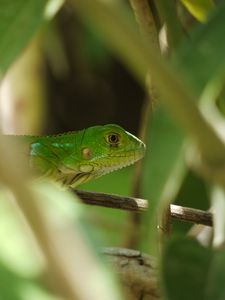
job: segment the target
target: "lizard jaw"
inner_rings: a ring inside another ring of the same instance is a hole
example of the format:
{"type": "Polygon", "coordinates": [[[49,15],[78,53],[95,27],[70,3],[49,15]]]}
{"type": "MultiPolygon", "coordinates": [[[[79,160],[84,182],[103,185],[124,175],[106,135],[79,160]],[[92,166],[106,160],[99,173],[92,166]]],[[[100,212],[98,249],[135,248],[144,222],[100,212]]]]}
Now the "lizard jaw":
{"type": "Polygon", "coordinates": [[[105,165],[101,161],[101,165],[100,165],[96,167],[95,165],[95,170],[93,176],[94,177],[96,178],[109,173],[123,168],[129,166],[133,164],[137,161],[141,159],[144,155],[143,151],[140,151],[136,152],[132,152],[128,155],[115,155],[107,157],[105,161],[105,165]],[[108,160],[109,158],[109,162],[108,160]]]}

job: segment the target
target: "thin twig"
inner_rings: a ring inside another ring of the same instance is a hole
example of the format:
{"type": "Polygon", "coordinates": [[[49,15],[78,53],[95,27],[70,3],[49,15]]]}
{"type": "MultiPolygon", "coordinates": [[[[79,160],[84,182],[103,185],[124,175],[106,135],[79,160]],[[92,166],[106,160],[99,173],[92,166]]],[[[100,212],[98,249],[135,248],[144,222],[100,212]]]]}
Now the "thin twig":
{"type": "MultiPolygon", "coordinates": [[[[87,204],[100,206],[107,207],[124,210],[138,212],[144,212],[148,210],[149,206],[149,201],[143,199],[131,197],[127,197],[110,194],[102,193],[91,192],[80,190],[76,190],[75,193],[81,198],[83,202],[87,204]]],[[[172,204],[170,206],[171,213],[171,217],[174,219],[190,222],[203,225],[212,226],[213,223],[212,218],[212,213],[203,211],[198,209],[191,208],[179,206],[172,204]]]]}
{"type": "Polygon", "coordinates": [[[145,40],[149,40],[155,47],[159,47],[158,35],[154,17],[149,4],[147,0],[130,0],[130,3],[132,7],[135,17],[140,29],[142,35],[145,40]]]}
{"type": "MultiPolygon", "coordinates": [[[[139,243],[141,238],[140,233],[141,232],[140,228],[142,221],[142,216],[135,212],[131,212],[129,218],[129,222],[130,224],[129,229],[126,233],[125,243],[124,245],[129,248],[136,248],[139,243]]],[[[152,85],[148,85],[148,89],[150,97],[147,95],[142,108],[141,117],[141,122],[139,132],[139,136],[141,140],[148,144],[148,131],[151,118],[152,108],[152,99],[154,102],[154,97],[151,93],[151,89],[152,85]]],[[[140,160],[135,164],[133,176],[132,181],[132,196],[136,197],[140,197],[141,192],[141,188],[142,176],[143,172],[144,160],[140,160]]]]}
{"type": "MultiPolygon", "coordinates": [[[[147,0],[130,0],[131,6],[142,37],[146,41],[148,41],[155,46],[156,49],[159,50],[159,45],[158,34],[153,14],[149,4],[147,0]]],[[[156,102],[155,95],[156,95],[154,86],[151,77],[150,72],[148,72],[146,76],[146,90],[148,91],[148,95],[145,97],[144,102],[141,113],[141,121],[139,131],[139,137],[143,142],[147,144],[148,137],[148,133],[152,110],[152,103],[156,102]]],[[[139,243],[140,237],[140,229],[142,217],[139,213],[132,212],[129,217],[129,222],[130,224],[128,232],[126,232],[125,246],[129,248],[136,248],[139,243]]],[[[143,170],[143,165],[144,161],[142,160],[135,165],[133,177],[133,183],[132,196],[136,197],[140,197],[140,192],[141,182],[143,170]]]]}

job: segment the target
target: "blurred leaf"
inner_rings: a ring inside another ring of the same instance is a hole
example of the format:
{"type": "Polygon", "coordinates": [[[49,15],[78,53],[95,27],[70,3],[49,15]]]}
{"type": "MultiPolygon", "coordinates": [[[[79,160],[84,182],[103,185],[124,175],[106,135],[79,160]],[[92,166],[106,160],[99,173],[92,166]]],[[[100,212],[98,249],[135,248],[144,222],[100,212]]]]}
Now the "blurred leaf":
{"type": "Polygon", "coordinates": [[[205,288],[206,282],[210,272],[210,266],[212,261],[213,255],[212,251],[203,247],[195,241],[189,240],[186,238],[181,238],[177,239],[172,239],[169,243],[165,251],[163,259],[162,272],[162,278],[163,288],[167,298],[173,300],[191,300],[204,300],[205,288]]]}
{"type": "Polygon", "coordinates": [[[112,1],[105,2],[85,0],[86,1],[73,1],[74,7],[78,17],[84,21],[86,26],[93,26],[97,34],[103,41],[110,50],[112,50],[136,77],[143,84],[146,75],[147,69],[146,61],[143,60],[143,56],[140,56],[140,47],[142,53],[148,50],[145,48],[141,49],[140,42],[143,46],[143,41],[140,37],[139,33],[133,19],[127,13],[127,8],[122,2],[112,1]],[[87,10],[87,6],[90,8],[87,10]]]}
{"type": "Polygon", "coordinates": [[[207,18],[209,13],[211,12],[214,7],[214,3],[213,0],[181,0],[181,1],[184,5],[195,18],[202,22],[205,22],[207,18]]]}
{"type": "Polygon", "coordinates": [[[218,96],[224,83],[225,75],[224,68],[225,70],[225,41],[224,37],[225,25],[225,3],[221,3],[217,8],[207,23],[207,24],[197,26],[191,34],[191,38],[184,41],[176,54],[175,58],[177,69],[185,75],[187,81],[199,96],[206,87],[209,93],[210,92],[209,96],[214,97],[218,96]]]}
{"type": "Polygon", "coordinates": [[[54,17],[56,13],[60,10],[61,6],[64,4],[65,0],[47,0],[46,4],[45,15],[47,19],[52,19],[52,17],[54,17]]]}
{"type": "Polygon", "coordinates": [[[178,20],[178,15],[176,9],[176,5],[177,5],[175,1],[167,0],[157,0],[155,3],[158,9],[158,11],[159,15],[162,20],[162,25],[163,23],[166,27],[166,34],[168,41],[168,46],[171,51],[172,48],[172,50],[176,48],[178,44],[184,36],[183,35],[183,29],[181,25],[179,18],[178,20]]]}
{"type": "Polygon", "coordinates": [[[219,95],[216,100],[216,104],[220,112],[224,115],[225,115],[225,87],[224,84],[219,95]]]}
{"type": "MultiPolygon", "coordinates": [[[[183,206],[206,210],[209,208],[209,197],[206,184],[203,179],[199,177],[194,173],[190,170],[188,170],[188,171],[177,196],[175,202],[177,204],[183,206]]],[[[183,234],[187,233],[187,232],[193,224],[188,222],[182,222],[179,220],[173,220],[173,233],[179,233],[183,234]]]]}
{"type": "Polygon", "coordinates": [[[34,34],[40,27],[43,23],[44,19],[44,12],[46,4],[46,0],[25,0],[10,0],[12,1],[4,0],[0,0],[0,37],[1,35],[0,44],[0,68],[1,72],[5,72],[9,66],[21,52],[27,44],[34,34]]]}
{"type": "Polygon", "coordinates": [[[0,244],[2,245],[0,248],[0,261],[4,261],[8,268],[13,272],[18,275],[26,277],[30,276],[30,277],[39,275],[43,271],[44,265],[43,258],[40,254],[36,244],[35,244],[34,240],[31,240],[31,234],[28,228],[26,223],[18,217],[18,207],[14,205],[14,200],[11,194],[5,193],[1,190],[0,197],[0,217],[1,221],[0,232],[0,244]],[[14,249],[16,244],[16,250],[14,249]]]}
{"type": "Polygon", "coordinates": [[[43,42],[41,35],[36,35],[23,52],[17,59],[4,77],[1,83],[0,97],[5,100],[1,104],[1,127],[4,134],[39,134],[43,128],[46,115],[45,87],[44,78],[42,70],[43,70],[44,64],[43,54],[40,50],[43,42]]]}
{"type": "MultiPolygon", "coordinates": [[[[120,292],[111,272],[104,266],[102,257],[99,254],[99,241],[93,238],[91,226],[86,221],[85,207],[80,202],[76,195],[67,190],[61,191],[53,185],[42,183],[34,186],[37,193],[40,197],[38,201],[41,205],[42,215],[41,221],[45,226],[45,232],[47,243],[44,241],[41,246],[46,250],[44,252],[49,262],[54,255],[56,267],[52,264],[52,270],[60,272],[55,283],[59,287],[64,284],[64,288],[68,287],[69,282],[74,290],[73,299],[122,299],[120,292]],[[89,283],[89,289],[84,288],[83,283],[86,279],[89,283]]],[[[37,235],[38,227],[35,231],[33,226],[33,230],[37,235]]],[[[67,295],[67,290],[64,294],[67,295]]]]}
{"type": "Polygon", "coordinates": [[[162,108],[157,108],[154,113],[149,134],[150,143],[147,149],[145,160],[143,190],[144,195],[150,199],[155,203],[159,200],[166,182],[177,160],[180,156],[180,152],[183,144],[183,137],[182,133],[180,129],[162,108]]]}
{"type": "Polygon", "coordinates": [[[26,282],[26,279],[15,274],[5,266],[3,265],[5,264],[0,263],[0,299],[14,300],[18,300],[22,299],[21,294],[19,291],[23,290],[23,287],[27,284],[29,284],[28,279],[26,282]]]}
{"type": "MultiPolygon", "coordinates": [[[[101,246],[116,246],[121,245],[122,241],[124,238],[124,228],[127,228],[127,217],[129,212],[120,210],[87,205],[85,208],[87,214],[88,220],[91,226],[92,233],[96,235],[101,241],[101,246]]],[[[84,184],[80,187],[81,189],[94,191],[99,192],[112,193],[120,195],[131,195],[131,186],[132,180],[133,166],[126,168],[108,174],[97,179],[84,184]]]]}
{"type": "Polygon", "coordinates": [[[224,299],[225,293],[224,279],[225,275],[225,253],[224,249],[217,251],[207,248],[205,248],[196,242],[196,241],[185,238],[173,238],[168,244],[165,250],[162,263],[162,286],[165,294],[169,300],[181,300],[179,299],[188,300],[190,299],[195,300],[207,300],[224,299]]]}
{"type": "MultiPolygon", "coordinates": [[[[150,232],[156,230],[156,224],[153,224],[156,216],[156,209],[160,206],[173,200],[180,187],[183,177],[180,173],[178,177],[173,172],[182,164],[183,158],[182,156],[183,152],[183,136],[180,129],[162,108],[158,108],[153,114],[149,136],[150,143],[147,149],[144,166],[143,187],[143,193],[146,198],[150,200],[151,209],[150,209],[146,218],[147,227],[150,232]]],[[[146,242],[146,232],[142,241],[146,242]]],[[[151,243],[151,247],[156,246],[156,243],[151,243]]]]}
{"type": "Polygon", "coordinates": [[[205,286],[205,299],[208,300],[213,300],[217,299],[220,300],[225,299],[225,287],[224,283],[225,273],[225,253],[224,249],[222,249],[215,253],[211,265],[211,267],[206,285],[205,286]]]}
{"type": "Polygon", "coordinates": [[[214,232],[213,239],[213,246],[216,247],[220,247],[225,244],[225,194],[223,189],[219,186],[213,186],[211,196],[213,212],[213,222],[214,226],[213,228],[214,232]]]}
{"type": "Polygon", "coordinates": [[[39,281],[31,278],[20,276],[16,274],[9,269],[7,267],[1,260],[0,262],[0,299],[9,300],[31,300],[29,299],[36,300],[59,300],[59,298],[55,296],[48,291],[47,291],[45,287],[41,286],[39,281]]]}
{"type": "Polygon", "coordinates": [[[85,61],[95,70],[101,69],[102,70],[106,70],[111,62],[111,58],[109,54],[109,52],[106,48],[103,42],[98,36],[91,26],[86,26],[83,33],[82,38],[82,42],[80,46],[81,48],[82,53],[84,53],[85,57],[85,61]]]}

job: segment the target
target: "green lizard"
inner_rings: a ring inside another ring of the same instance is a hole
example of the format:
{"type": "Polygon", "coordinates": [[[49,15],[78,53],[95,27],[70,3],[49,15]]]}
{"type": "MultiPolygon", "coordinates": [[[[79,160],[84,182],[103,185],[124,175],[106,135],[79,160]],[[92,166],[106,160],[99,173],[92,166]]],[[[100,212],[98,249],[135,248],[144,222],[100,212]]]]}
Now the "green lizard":
{"type": "Polygon", "coordinates": [[[47,136],[16,136],[20,143],[22,139],[23,148],[29,159],[29,165],[42,176],[46,176],[66,186],[75,187],[80,184],[101,176],[105,174],[129,165],[143,157],[145,151],[145,147],[144,143],[118,125],[109,124],[102,126],[96,126],[85,129],[79,131],[47,136]]]}

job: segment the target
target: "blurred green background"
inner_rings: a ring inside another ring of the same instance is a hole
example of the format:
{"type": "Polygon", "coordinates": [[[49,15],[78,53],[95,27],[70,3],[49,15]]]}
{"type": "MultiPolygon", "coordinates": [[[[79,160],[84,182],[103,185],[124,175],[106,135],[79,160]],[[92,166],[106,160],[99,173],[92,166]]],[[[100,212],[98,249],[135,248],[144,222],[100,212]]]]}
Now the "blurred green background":
{"type": "MultiPolygon", "coordinates": [[[[74,219],[80,219],[84,239],[90,242],[90,248],[95,254],[102,247],[129,247],[156,255],[159,260],[160,270],[159,279],[164,299],[180,299],[185,284],[191,285],[184,299],[223,299],[223,278],[225,270],[220,262],[224,261],[225,220],[224,195],[224,145],[221,137],[224,131],[225,33],[225,1],[198,0],[164,1],[102,1],[20,0],[0,0],[0,66],[1,74],[0,99],[0,126],[3,134],[54,134],[86,128],[93,125],[115,123],[143,139],[147,145],[146,155],[138,171],[137,166],[131,166],[80,186],[85,190],[143,198],[149,201],[151,209],[146,213],[138,214],[102,207],[82,205],[82,216],[77,217],[77,211],[71,211],[74,219]],[[158,238],[159,219],[165,214],[163,210],[172,202],[179,205],[206,210],[213,204],[217,203],[215,220],[221,221],[210,238],[210,242],[204,247],[186,236],[193,224],[172,220],[172,232],[161,245],[158,238]],[[136,8],[140,2],[149,9],[144,16],[136,8]],[[223,237],[218,249],[214,242],[216,236],[223,237]],[[143,23],[148,16],[151,22],[143,23]],[[202,165],[198,165],[200,156],[202,165]],[[221,193],[216,193],[218,187],[221,193]]],[[[47,272],[44,260],[31,233],[29,225],[21,216],[12,193],[2,183],[0,198],[0,300],[33,300],[62,299],[51,290],[51,277],[47,272]]],[[[59,192],[57,200],[70,210],[66,196],[59,192]]],[[[78,246],[76,255],[82,255],[78,246]]],[[[53,208],[46,213],[55,213],[53,208]]],[[[107,281],[100,283],[107,287],[107,281]]],[[[59,217],[59,224],[64,219],[59,217]]]]}

